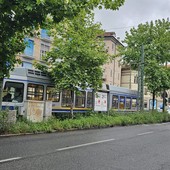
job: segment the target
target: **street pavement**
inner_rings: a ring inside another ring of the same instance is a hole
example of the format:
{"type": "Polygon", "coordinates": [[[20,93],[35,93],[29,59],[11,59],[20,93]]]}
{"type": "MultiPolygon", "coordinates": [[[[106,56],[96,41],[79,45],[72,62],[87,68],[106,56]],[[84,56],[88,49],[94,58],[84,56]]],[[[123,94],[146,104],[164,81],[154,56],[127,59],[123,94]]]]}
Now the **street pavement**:
{"type": "Polygon", "coordinates": [[[142,125],[122,127],[117,127],[101,129],[84,130],[59,133],[44,134],[7,137],[0,137],[0,170],[170,170],[170,123],[162,123],[164,124],[142,125]]]}

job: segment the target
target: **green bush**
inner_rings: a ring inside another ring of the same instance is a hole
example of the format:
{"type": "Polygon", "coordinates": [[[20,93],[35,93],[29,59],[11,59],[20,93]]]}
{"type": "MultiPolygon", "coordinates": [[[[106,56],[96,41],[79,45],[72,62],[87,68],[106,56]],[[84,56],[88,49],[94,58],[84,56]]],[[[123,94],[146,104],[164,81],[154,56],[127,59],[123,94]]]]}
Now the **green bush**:
{"type": "Polygon", "coordinates": [[[8,111],[0,111],[0,134],[5,133],[8,129],[9,125],[8,118],[8,111]]]}
{"type": "Polygon", "coordinates": [[[45,121],[34,123],[25,119],[21,119],[19,120],[14,124],[8,124],[7,119],[7,112],[2,111],[4,112],[0,112],[0,133],[31,133],[48,132],[59,131],[68,130],[79,129],[100,128],[107,127],[120,126],[124,126],[140,124],[157,123],[166,122],[170,121],[170,114],[166,113],[154,112],[147,112],[119,113],[112,111],[106,112],[108,113],[103,113],[89,112],[89,113],[85,115],[77,114],[74,118],[74,119],[69,118],[65,119],[58,119],[53,117],[45,121]]]}

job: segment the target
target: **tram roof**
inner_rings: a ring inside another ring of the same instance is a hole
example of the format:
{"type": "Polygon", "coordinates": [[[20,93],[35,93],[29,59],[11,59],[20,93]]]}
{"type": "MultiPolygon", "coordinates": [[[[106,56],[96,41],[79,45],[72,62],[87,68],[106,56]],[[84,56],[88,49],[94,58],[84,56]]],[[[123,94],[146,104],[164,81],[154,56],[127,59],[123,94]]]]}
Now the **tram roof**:
{"type": "Polygon", "coordinates": [[[45,79],[49,79],[48,75],[45,73],[41,71],[36,69],[32,69],[21,67],[18,67],[14,68],[14,70],[10,72],[10,75],[20,76],[27,77],[40,78],[45,79]]]}
{"type": "Polygon", "coordinates": [[[137,95],[137,91],[136,90],[132,90],[124,87],[120,87],[112,85],[107,85],[107,86],[110,91],[124,93],[128,93],[137,95]]]}

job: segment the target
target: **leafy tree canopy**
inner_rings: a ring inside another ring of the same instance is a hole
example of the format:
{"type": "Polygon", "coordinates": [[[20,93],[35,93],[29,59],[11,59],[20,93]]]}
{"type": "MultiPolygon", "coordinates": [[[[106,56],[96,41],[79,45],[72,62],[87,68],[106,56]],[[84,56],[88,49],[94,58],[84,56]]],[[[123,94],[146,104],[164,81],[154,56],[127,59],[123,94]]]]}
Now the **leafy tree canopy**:
{"type": "Polygon", "coordinates": [[[103,6],[108,9],[112,9],[114,10],[119,8],[123,4],[125,0],[0,0],[0,58],[0,66],[1,72],[0,77],[1,81],[4,77],[9,75],[9,70],[13,68],[15,63],[17,62],[15,55],[24,50],[24,42],[23,40],[26,33],[28,35],[33,32],[33,30],[38,28],[43,27],[46,21],[46,17],[48,16],[52,17],[54,22],[60,22],[64,18],[71,18],[79,13],[83,9],[89,11],[97,7],[101,8],[103,6]]]}
{"type": "Polygon", "coordinates": [[[119,8],[123,4],[125,0],[0,0],[0,71],[1,69],[0,76],[0,109],[1,111],[2,97],[2,90],[3,78],[9,75],[9,71],[13,69],[15,64],[18,60],[16,58],[16,54],[23,52],[25,46],[24,39],[25,35],[30,36],[36,28],[42,27],[41,28],[45,26],[47,16],[50,16],[54,22],[58,23],[65,18],[71,18],[79,13],[83,9],[87,11],[90,11],[96,7],[102,8],[102,4],[106,9],[112,9],[114,10],[119,8]]]}
{"type": "Polygon", "coordinates": [[[149,24],[148,22],[145,24],[141,24],[136,28],[132,28],[129,33],[127,32],[126,31],[126,36],[124,42],[126,45],[124,48],[120,46],[120,53],[124,55],[123,59],[124,63],[130,64],[132,68],[137,69],[138,67],[141,55],[141,47],[142,43],[144,45],[145,57],[145,67],[146,67],[149,60],[156,60],[158,64],[163,64],[166,62],[170,61],[170,24],[169,19],[163,19],[161,20],[156,20],[155,22],[151,21],[149,24]]]}
{"type": "Polygon", "coordinates": [[[145,69],[147,73],[145,76],[145,83],[147,86],[149,91],[153,93],[153,92],[156,93],[161,91],[166,90],[170,88],[170,69],[164,66],[160,66],[157,62],[156,60],[149,60],[146,68],[145,69]]]}
{"type": "Polygon", "coordinates": [[[137,70],[139,66],[139,65],[143,64],[140,62],[141,56],[141,46],[144,45],[144,71],[145,83],[147,86],[149,90],[153,95],[153,101],[154,103],[155,95],[159,92],[170,88],[170,74],[168,69],[164,66],[165,64],[166,63],[170,61],[170,24],[169,19],[163,19],[161,20],[156,20],[155,22],[151,21],[150,23],[141,24],[136,28],[132,28],[129,33],[127,32],[126,31],[126,36],[124,42],[127,45],[124,47],[120,47],[120,53],[124,56],[123,58],[123,62],[130,65],[132,68],[137,70]]]}
{"type": "Polygon", "coordinates": [[[46,67],[40,65],[39,68],[43,70],[48,72],[53,79],[58,90],[67,89],[74,91],[77,91],[79,86],[82,89],[89,87],[96,89],[102,86],[102,77],[103,73],[102,66],[108,59],[108,55],[104,47],[104,43],[103,39],[97,37],[104,33],[100,28],[100,24],[94,24],[93,18],[93,14],[82,12],[81,14],[73,18],[72,20],[64,19],[64,21],[60,23],[55,25],[51,25],[51,36],[54,38],[53,43],[53,47],[51,51],[48,55],[43,58],[47,62],[48,66],[46,67]]]}

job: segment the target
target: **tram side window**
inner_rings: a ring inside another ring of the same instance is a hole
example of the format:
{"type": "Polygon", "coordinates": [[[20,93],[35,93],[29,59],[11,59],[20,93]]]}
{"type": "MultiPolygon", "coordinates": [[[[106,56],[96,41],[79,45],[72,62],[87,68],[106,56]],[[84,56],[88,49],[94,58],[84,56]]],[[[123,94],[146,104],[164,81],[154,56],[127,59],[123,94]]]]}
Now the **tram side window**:
{"type": "Polygon", "coordinates": [[[71,95],[71,91],[69,90],[63,90],[62,93],[62,106],[65,107],[70,107],[71,105],[71,100],[72,102],[71,95]]]}
{"type": "Polygon", "coordinates": [[[49,100],[55,102],[59,102],[60,100],[60,93],[56,91],[54,87],[48,86],[47,85],[46,96],[46,100],[49,100]]]}
{"type": "Polygon", "coordinates": [[[92,108],[93,106],[93,93],[91,92],[87,92],[87,108],[92,108]]]}
{"type": "Polygon", "coordinates": [[[112,97],[112,108],[114,109],[118,109],[118,96],[114,95],[112,97]]]}
{"type": "Polygon", "coordinates": [[[43,100],[44,88],[42,85],[34,84],[29,83],[28,85],[27,92],[27,99],[30,100],[35,100],[42,101],[43,100]]]}
{"type": "Polygon", "coordinates": [[[119,109],[124,109],[125,107],[125,97],[124,96],[120,96],[120,98],[119,109]]]}
{"type": "Polygon", "coordinates": [[[131,109],[131,98],[127,97],[126,100],[126,109],[131,109]]]}
{"type": "Polygon", "coordinates": [[[137,105],[137,100],[138,99],[134,98],[132,100],[132,109],[136,109],[137,105]]]}
{"type": "Polygon", "coordinates": [[[24,90],[24,85],[23,83],[11,82],[6,82],[5,85],[5,87],[3,91],[3,101],[6,102],[16,102],[20,103],[23,102],[24,90]]]}
{"type": "Polygon", "coordinates": [[[86,95],[85,91],[81,91],[76,94],[75,103],[75,107],[82,108],[86,107],[85,106],[85,93],[86,95]]]}

